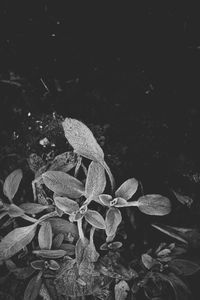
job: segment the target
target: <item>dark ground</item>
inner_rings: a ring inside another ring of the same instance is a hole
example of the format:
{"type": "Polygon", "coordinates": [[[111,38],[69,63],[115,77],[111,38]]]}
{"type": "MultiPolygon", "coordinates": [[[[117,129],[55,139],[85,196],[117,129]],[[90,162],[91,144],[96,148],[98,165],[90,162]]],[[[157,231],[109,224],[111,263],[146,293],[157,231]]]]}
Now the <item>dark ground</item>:
{"type": "Polygon", "coordinates": [[[42,148],[35,145],[39,140],[39,136],[44,137],[45,133],[36,126],[36,121],[41,121],[40,126],[45,125],[48,118],[54,112],[65,117],[75,117],[92,126],[97,125],[106,126],[104,150],[118,183],[133,175],[141,180],[147,192],[160,192],[169,193],[170,188],[177,188],[195,199],[190,211],[186,208],[179,214],[179,207],[175,208],[176,214],[165,219],[168,224],[180,226],[199,226],[200,164],[199,130],[200,126],[200,91],[199,87],[200,69],[200,21],[198,11],[193,6],[161,1],[152,1],[131,7],[120,6],[106,7],[96,6],[91,7],[70,6],[64,8],[64,2],[42,1],[37,4],[32,1],[5,1],[0,4],[0,124],[1,159],[6,154],[15,152],[25,157],[33,149],[41,154],[42,148]],[[35,140],[29,140],[35,135],[35,140]]]}

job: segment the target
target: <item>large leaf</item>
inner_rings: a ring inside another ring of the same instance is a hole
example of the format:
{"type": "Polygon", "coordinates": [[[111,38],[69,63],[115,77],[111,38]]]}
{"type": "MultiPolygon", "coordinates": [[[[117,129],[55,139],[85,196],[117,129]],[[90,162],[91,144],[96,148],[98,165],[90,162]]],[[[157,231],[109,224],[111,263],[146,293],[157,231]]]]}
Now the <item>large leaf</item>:
{"type": "Polygon", "coordinates": [[[22,210],[23,209],[26,214],[36,214],[41,212],[49,207],[50,206],[44,205],[42,205],[38,203],[24,203],[19,206],[22,210]]]}
{"type": "Polygon", "coordinates": [[[31,280],[29,282],[25,290],[24,296],[24,300],[36,300],[38,296],[42,283],[41,273],[40,273],[37,275],[33,276],[31,280]]]}
{"type": "Polygon", "coordinates": [[[35,234],[36,226],[38,225],[34,224],[33,225],[17,228],[10,232],[9,234],[4,237],[0,243],[0,260],[5,259],[7,259],[11,257],[18,252],[28,244],[30,243],[33,238],[35,234]]]}
{"type": "Polygon", "coordinates": [[[168,263],[169,268],[176,273],[177,270],[179,274],[178,275],[188,276],[192,275],[200,270],[200,265],[194,262],[188,260],[182,259],[173,259],[172,261],[168,263]]]}
{"type": "Polygon", "coordinates": [[[79,121],[75,119],[70,118],[66,118],[62,124],[63,126],[65,136],[74,149],[76,153],[82,156],[92,160],[98,162],[104,167],[108,174],[111,182],[112,188],[114,188],[114,179],[110,170],[104,160],[104,155],[103,151],[97,142],[93,134],[89,128],[86,125],[79,121]]]}
{"type": "Polygon", "coordinates": [[[13,199],[18,189],[20,183],[23,176],[22,171],[21,169],[18,169],[14,171],[9,175],[7,177],[5,180],[3,187],[3,191],[5,196],[7,196],[10,201],[13,199]]]}
{"type": "Polygon", "coordinates": [[[96,228],[103,229],[105,229],[106,228],[104,219],[103,218],[99,213],[93,210],[90,210],[88,209],[85,215],[85,218],[87,222],[96,228]]]}
{"type": "Polygon", "coordinates": [[[46,221],[47,222],[43,222],[40,228],[38,235],[38,240],[40,248],[41,249],[47,249],[47,250],[51,249],[52,243],[52,228],[50,222],[46,221]]]}
{"type": "Polygon", "coordinates": [[[150,194],[152,195],[145,195],[139,198],[135,203],[139,210],[144,213],[150,215],[162,216],[170,213],[171,209],[171,203],[169,199],[160,195],[154,194],[150,194]]]}
{"type": "Polygon", "coordinates": [[[75,238],[76,240],[78,237],[78,230],[76,224],[70,222],[66,220],[59,218],[51,218],[47,220],[51,223],[53,233],[56,235],[56,234],[63,233],[64,235],[64,240],[67,241],[69,240],[69,235],[75,238]]]}
{"type": "Polygon", "coordinates": [[[107,236],[111,236],[115,235],[118,225],[121,223],[122,219],[121,213],[118,208],[112,207],[110,208],[109,208],[106,214],[106,220],[105,218],[106,228],[106,232],[107,236]]]}
{"type": "Polygon", "coordinates": [[[41,175],[42,176],[44,183],[48,188],[58,195],[61,196],[63,195],[72,198],[78,198],[82,195],[84,194],[84,187],[82,183],[77,179],[70,175],[60,171],[48,171],[41,175]]]}
{"type": "Polygon", "coordinates": [[[97,162],[92,161],[89,166],[86,180],[85,191],[85,195],[87,198],[90,197],[99,196],[97,195],[102,194],[105,188],[106,184],[106,180],[105,171],[103,167],[97,162]]]}
{"type": "Polygon", "coordinates": [[[79,210],[79,206],[75,201],[70,199],[66,197],[55,197],[54,200],[56,206],[65,213],[68,214],[72,214],[72,213],[77,211],[79,210]]]}
{"type": "Polygon", "coordinates": [[[127,180],[116,190],[115,195],[117,197],[124,198],[122,199],[128,200],[134,195],[137,190],[138,186],[138,182],[135,178],[131,178],[127,180]]]}

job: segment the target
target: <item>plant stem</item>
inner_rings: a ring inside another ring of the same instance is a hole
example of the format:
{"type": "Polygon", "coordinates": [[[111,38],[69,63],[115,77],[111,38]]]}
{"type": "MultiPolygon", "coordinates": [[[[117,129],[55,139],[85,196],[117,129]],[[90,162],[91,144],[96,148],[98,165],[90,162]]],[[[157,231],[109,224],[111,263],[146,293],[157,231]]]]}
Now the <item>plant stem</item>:
{"type": "Polygon", "coordinates": [[[79,236],[82,241],[84,241],[85,238],[84,235],[82,227],[82,218],[77,221],[78,228],[79,236]]]}

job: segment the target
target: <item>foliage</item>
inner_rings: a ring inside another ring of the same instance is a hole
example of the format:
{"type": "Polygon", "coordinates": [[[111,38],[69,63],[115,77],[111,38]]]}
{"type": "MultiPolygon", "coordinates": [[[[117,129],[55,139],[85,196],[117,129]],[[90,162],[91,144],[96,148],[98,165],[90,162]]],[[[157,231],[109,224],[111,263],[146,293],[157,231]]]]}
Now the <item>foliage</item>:
{"type": "MultiPolygon", "coordinates": [[[[189,299],[190,291],[183,276],[190,276],[199,271],[200,267],[197,263],[178,256],[186,253],[188,245],[194,237],[194,230],[186,228],[178,228],[166,225],[152,224],[152,226],[178,241],[180,243],[161,243],[158,247],[136,255],[128,267],[124,265],[120,253],[123,249],[123,242],[117,240],[118,234],[123,223],[123,216],[125,209],[133,214],[136,206],[140,213],[152,216],[163,216],[169,214],[172,209],[171,201],[168,197],[158,194],[143,194],[139,187],[139,181],[133,177],[126,180],[116,190],[114,177],[105,161],[104,152],[87,126],[75,119],[66,118],[63,124],[64,134],[77,156],[76,160],[66,162],[66,153],[60,154],[47,166],[42,165],[40,169],[35,170],[35,177],[33,187],[34,199],[17,205],[15,197],[22,179],[22,170],[18,169],[9,174],[3,184],[4,197],[0,204],[0,216],[6,231],[0,243],[0,261],[2,266],[7,266],[8,276],[12,274],[20,279],[24,276],[30,279],[24,293],[24,299],[37,299],[38,295],[48,294],[48,299],[52,299],[92,295],[96,299],[127,299],[131,294],[134,300],[142,290],[146,299],[173,299],[168,292],[169,288],[173,290],[175,299],[189,299]],[[26,255],[27,269],[18,267],[14,262],[16,258],[20,261],[26,255]],[[21,219],[25,220],[30,225],[19,226],[21,219]],[[94,243],[94,233],[103,244],[94,243]],[[107,183],[107,174],[110,181],[110,187],[107,183]],[[44,197],[41,203],[41,193],[44,197]],[[6,224],[11,225],[11,229],[6,224]],[[106,254],[101,253],[106,250],[106,254]]],[[[196,231],[196,240],[200,237],[196,231]]],[[[70,151],[69,156],[74,157],[70,151]]],[[[184,204],[182,197],[180,202],[184,204]]]]}

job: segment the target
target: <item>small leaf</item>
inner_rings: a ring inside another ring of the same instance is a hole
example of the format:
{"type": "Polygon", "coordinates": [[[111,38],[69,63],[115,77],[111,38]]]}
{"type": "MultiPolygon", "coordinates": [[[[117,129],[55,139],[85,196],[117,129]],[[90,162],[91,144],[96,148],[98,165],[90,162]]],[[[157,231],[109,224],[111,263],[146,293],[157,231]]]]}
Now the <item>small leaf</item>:
{"type": "Polygon", "coordinates": [[[36,270],[43,270],[45,266],[45,261],[43,260],[34,260],[36,261],[32,261],[31,264],[32,268],[36,270]]]}
{"type": "Polygon", "coordinates": [[[143,265],[149,270],[150,270],[155,263],[155,260],[149,255],[145,253],[145,255],[144,253],[141,257],[143,265]]]}
{"type": "Polygon", "coordinates": [[[186,204],[189,208],[191,205],[192,205],[193,201],[191,198],[185,195],[182,195],[174,191],[173,192],[175,195],[178,201],[184,205],[186,204]]]}
{"type": "Polygon", "coordinates": [[[77,179],[75,177],[71,176],[70,175],[60,171],[48,171],[44,173],[43,172],[42,176],[44,183],[49,189],[55,193],[60,196],[67,196],[71,198],[78,198],[84,194],[84,187],[82,183],[77,179]]]}
{"type": "Polygon", "coordinates": [[[126,200],[128,200],[134,195],[137,190],[138,186],[138,182],[135,178],[131,178],[127,180],[117,189],[116,193],[115,191],[115,196],[118,197],[122,198],[126,200]]]}
{"type": "Polygon", "coordinates": [[[110,206],[110,203],[112,199],[112,196],[107,194],[103,194],[99,195],[100,202],[104,205],[106,206],[110,206]]]}
{"type": "Polygon", "coordinates": [[[14,171],[9,175],[7,177],[5,180],[3,187],[3,191],[5,196],[11,201],[14,197],[18,189],[20,183],[23,176],[22,171],[21,169],[18,169],[14,171]]]}
{"type": "Polygon", "coordinates": [[[66,251],[66,255],[69,255],[70,256],[75,254],[75,246],[72,244],[67,243],[63,243],[60,247],[60,249],[65,250],[66,251]]]}
{"type": "Polygon", "coordinates": [[[65,213],[68,214],[72,214],[72,213],[77,211],[79,210],[79,206],[75,201],[70,199],[66,197],[55,197],[54,201],[56,206],[65,213]]]}
{"type": "Polygon", "coordinates": [[[33,225],[17,228],[12,231],[7,235],[4,237],[0,243],[0,260],[5,259],[7,259],[11,257],[22,249],[31,242],[35,234],[36,226],[38,225],[34,224],[33,225]]]}
{"type": "Polygon", "coordinates": [[[78,230],[76,225],[66,220],[59,218],[51,218],[48,220],[51,224],[52,228],[52,230],[55,235],[59,233],[63,233],[64,235],[64,240],[67,241],[69,240],[69,236],[68,238],[69,232],[76,240],[78,237],[78,230]]]}
{"type": "Polygon", "coordinates": [[[115,300],[123,300],[127,299],[127,296],[130,289],[126,281],[122,280],[120,282],[115,285],[115,300]]]}
{"type": "Polygon", "coordinates": [[[65,152],[56,156],[52,162],[49,168],[49,170],[57,171],[61,171],[66,173],[70,171],[70,170],[76,166],[77,162],[77,155],[72,151],[67,151],[69,152],[65,152]]]}
{"type": "Polygon", "coordinates": [[[63,242],[64,241],[64,237],[65,237],[63,233],[59,233],[53,238],[52,247],[55,249],[59,249],[59,248],[63,242]]]}
{"type": "Polygon", "coordinates": [[[115,199],[116,202],[114,206],[117,207],[124,207],[128,206],[128,204],[127,200],[126,200],[122,198],[119,197],[114,199],[113,198],[113,202],[115,199]]]}
{"type": "Polygon", "coordinates": [[[50,222],[46,221],[47,222],[43,222],[40,228],[38,235],[38,240],[40,249],[43,249],[50,250],[52,245],[52,228],[50,222]]]}
{"type": "Polygon", "coordinates": [[[173,259],[168,265],[172,270],[173,272],[174,268],[179,270],[180,271],[179,275],[188,276],[192,275],[200,270],[200,265],[194,262],[188,260],[182,259],[173,259]]]}
{"type": "Polygon", "coordinates": [[[152,226],[153,227],[170,236],[173,238],[174,238],[186,244],[187,244],[187,240],[184,239],[180,234],[180,232],[173,227],[171,226],[163,225],[151,224],[152,226]]]}
{"type": "Polygon", "coordinates": [[[97,162],[92,161],[89,166],[86,180],[85,191],[85,196],[88,198],[94,197],[99,195],[102,194],[105,188],[106,184],[106,180],[105,171],[103,167],[97,162]]]}
{"type": "Polygon", "coordinates": [[[59,270],[60,269],[60,265],[54,260],[50,260],[49,263],[49,269],[53,270],[54,271],[59,270]]]}
{"type": "Polygon", "coordinates": [[[39,213],[43,211],[49,207],[48,205],[43,205],[36,203],[24,203],[19,206],[19,207],[24,210],[25,213],[28,214],[35,214],[39,213]]]}
{"type": "Polygon", "coordinates": [[[65,250],[59,249],[57,250],[34,250],[33,253],[43,258],[60,258],[68,254],[67,253],[65,250]]]}
{"type": "Polygon", "coordinates": [[[14,204],[10,204],[9,206],[8,213],[10,217],[18,217],[24,215],[24,211],[16,205],[14,204]]]}
{"type": "Polygon", "coordinates": [[[107,236],[113,236],[116,232],[118,225],[121,223],[122,219],[121,212],[116,208],[112,207],[110,208],[109,208],[106,214],[106,221],[105,219],[106,227],[106,232],[107,236]]]}
{"type": "Polygon", "coordinates": [[[93,210],[90,210],[88,209],[85,215],[85,218],[87,222],[96,228],[103,229],[105,229],[105,222],[102,216],[97,212],[93,210]]]}
{"type": "Polygon", "coordinates": [[[169,199],[160,195],[156,195],[152,194],[153,195],[146,195],[139,198],[135,203],[140,211],[146,214],[151,215],[162,216],[170,213],[171,209],[171,203],[169,199]]]}
{"type": "Polygon", "coordinates": [[[24,295],[24,300],[36,300],[38,296],[42,283],[42,279],[40,275],[39,277],[40,273],[39,275],[35,275],[29,282],[26,288],[24,295]]]}
{"type": "Polygon", "coordinates": [[[116,241],[116,242],[109,243],[108,246],[109,249],[114,250],[121,248],[123,244],[120,242],[116,241]]]}

